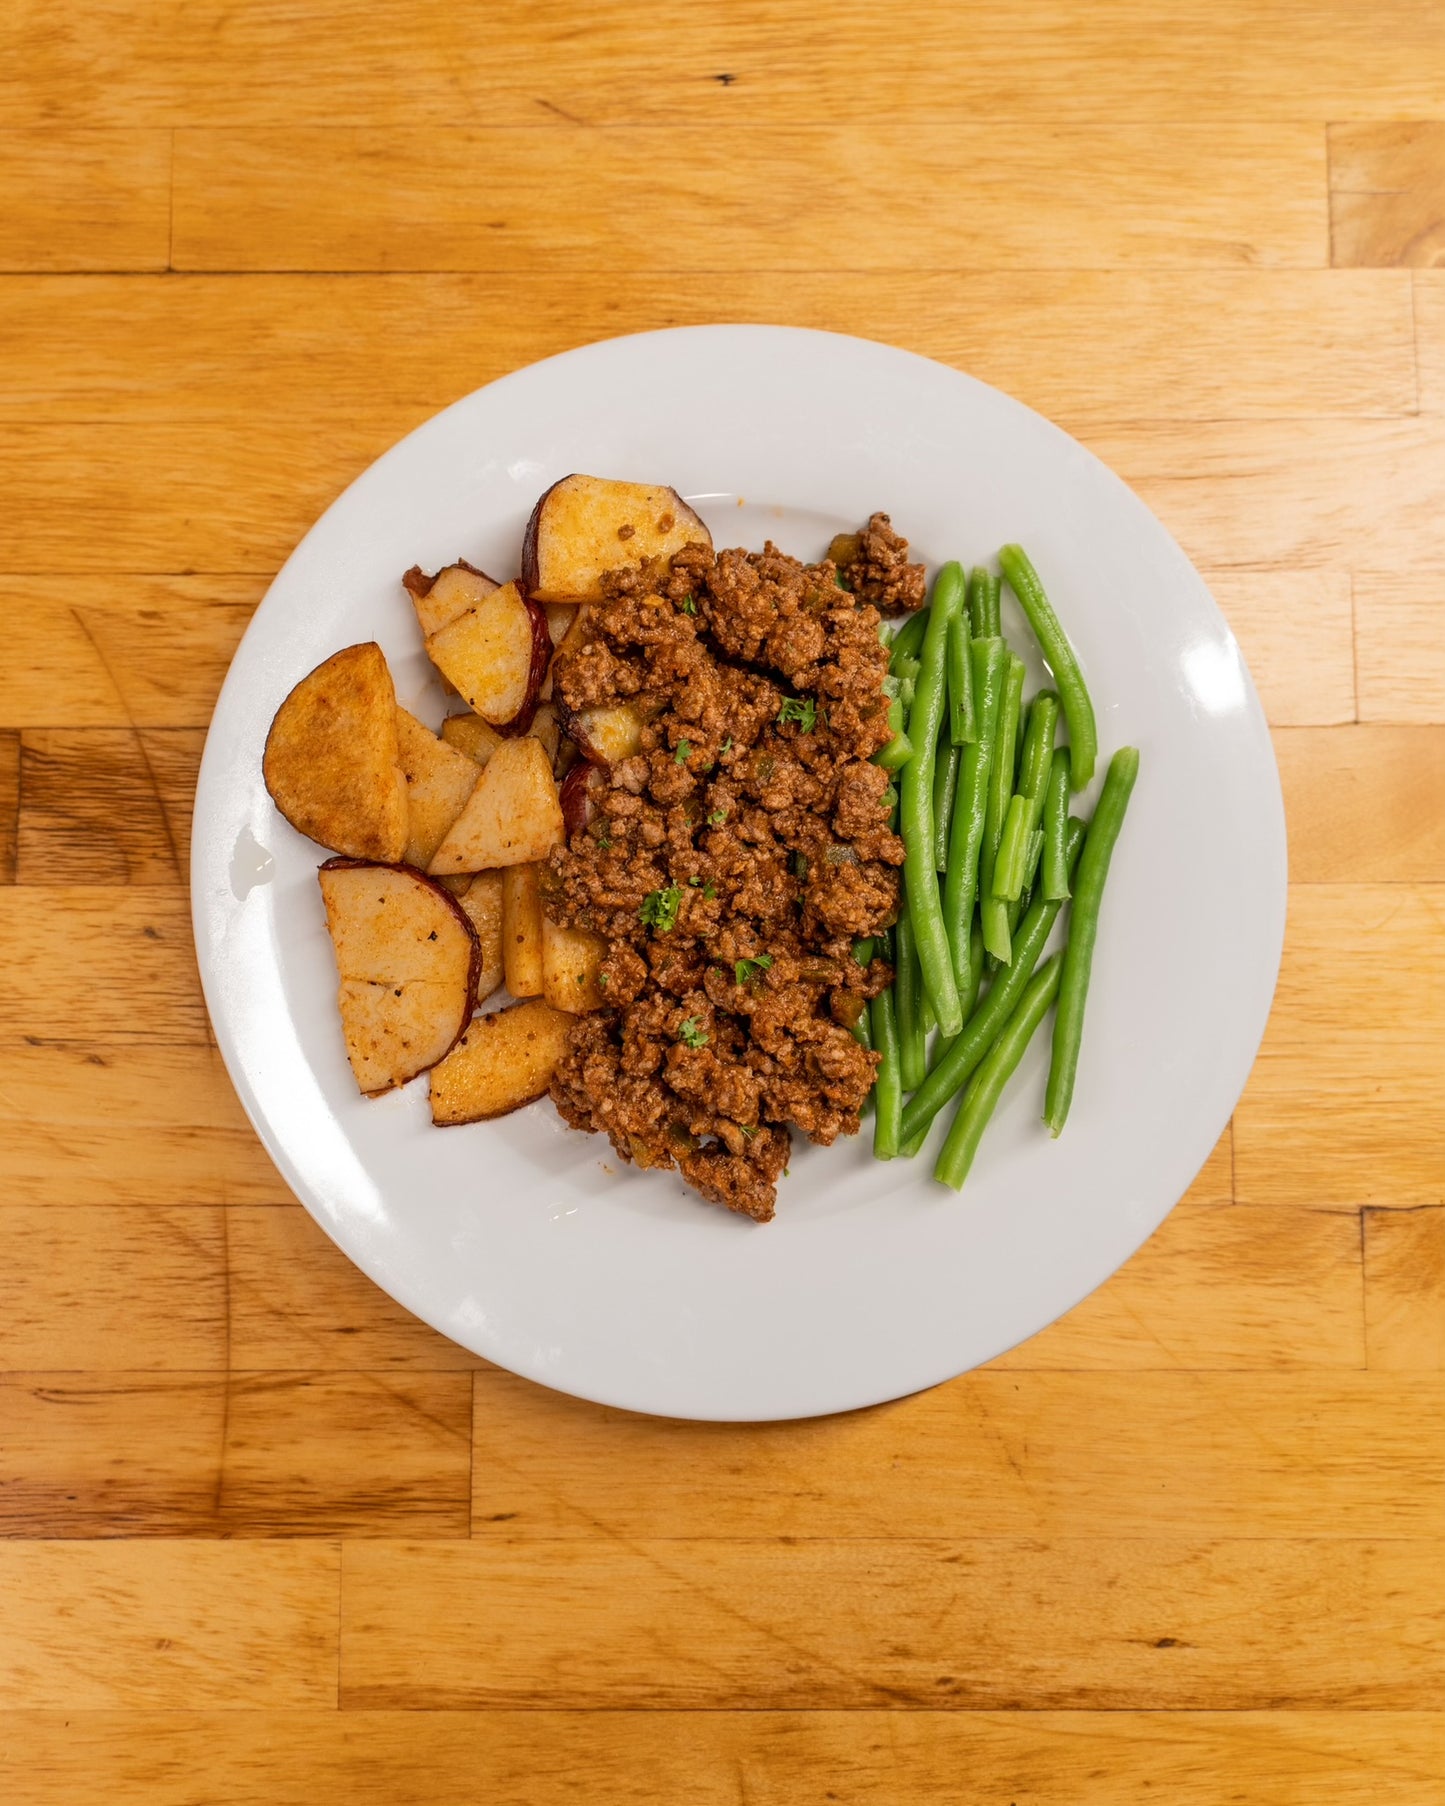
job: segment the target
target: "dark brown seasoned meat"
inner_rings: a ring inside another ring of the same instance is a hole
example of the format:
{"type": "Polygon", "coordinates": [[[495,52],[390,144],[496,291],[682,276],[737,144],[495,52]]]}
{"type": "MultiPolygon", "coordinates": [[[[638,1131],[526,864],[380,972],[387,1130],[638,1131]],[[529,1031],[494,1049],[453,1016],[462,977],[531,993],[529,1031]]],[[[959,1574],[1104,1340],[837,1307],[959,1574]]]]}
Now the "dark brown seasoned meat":
{"type": "Polygon", "coordinates": [[[688,545],[673,558],[612,572],[587,619],[586,638],[554,662],[554,692],[567,709],[640,697],[651,711],[637,752],[592,788],[590,822],[549,859],[543,901],[553,920],[594,930],[609,942],[600,980],[609,1007],[577,1021],[551,1095],[568,1123],[607,1134],[623,1159],[678,1171],[705,1197],[763,1222],[771,1217],[794,1126],[819,1144],[856,1131],[878,1061],[849,1033],[866,1002],[892,980],[883,960],[860,968],[851,947],[896,920],[903,844],[891,828],[887,775],[869,760],[889,738],[879,611],[918,607],[924,576],[884,514],[872,516],[842,573],[829,561],[807,566],[768,543],[760,554],[688,545]]]}

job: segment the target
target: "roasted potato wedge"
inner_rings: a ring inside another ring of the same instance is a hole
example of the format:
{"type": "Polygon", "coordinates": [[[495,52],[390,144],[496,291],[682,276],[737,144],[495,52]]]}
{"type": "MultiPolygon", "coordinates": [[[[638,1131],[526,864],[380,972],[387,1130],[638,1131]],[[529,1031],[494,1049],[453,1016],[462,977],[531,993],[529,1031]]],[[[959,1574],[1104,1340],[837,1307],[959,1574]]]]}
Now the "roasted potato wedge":
{"type": "Polygon", "coordinates": [[[606,1000],[599,982],[599,972],[605,952],[605,943],[596,935],[584,929],[559,925],[544,913],[542,919],[542,991],[546,1001],[556,1008],[580,1014],[602,1008],[606,1000]]]}
{"type": "Polygon", "coordinates": [[[467,713],[448,716],[441,725],[441,738],[457,751],[465,755],[478,765],[485,765],[492,754],[503,742],[504,736],[478,715],[467,713]]]}
{"type": "Polygon", "coordinates": [[[408,797],[408,838],[403,858],[409,864],[424,870],[479,781],[478,764],[443,741],[405,709],[397,709],[400,763],[406,778],[408,797]]]}
{"type": "Polygon", "coordinates": [[[452,1053],[430,1072],[431,1120],[440,1127],[500,1117],[545,1095],[575,1018],[538,999],[516,1004],[473,1020],[452,1053]]]}
{"type": "Polygon", "coordinates": [[[426,650],[439,671],[476,713],[495,727],[526,731],[553,650],[544,612],[524,599],[516,584],[506,584],[426,638],[426,650]]]}
{"type": "Polygon", "coordinates": [[[391,863],[402,858],[408,839],[408,791],[399,756],[397,707],[391,675],[379,645],[371,641],[336,652],[301,680],[281,704],[270,728],[263,758],[263,781],[282,815],[298,830],[336,853],[391,863]]]}
{"type": "Polygon", "coordinates": [[[419,567],[413,567],[404,574],[402,582],[411,597],[424,638],[438,632],[462,614],[475,607],[502,586],[497,580],[464,561],[459,561],[429,578],[419,567]]]}
{"type": "Polygon", "coordinates": [[[562,836],[563,822],[557,787],[545,749],[537,738],[524,736],[504,741],[490,757],[468,802],[433,857],[429,870],[434,874],[478,871],[542,860],[562,836]]]}
{"type": "Polygon", "coordinates": [[[552,485],[538,501],[527,524],[522,557],[522,586],[535,601],[598,599],[601,576],[607,571],[651,557],[669,557],[687,543],[713,544],[707,528],[692,508],[671,488],[573,474],[552,485]]]}
{"type": "Polygon", "coordinates": [[[541,742],[551,763],[555,766],[560,745],[561,735],[559,716],[556,706],[549,702],[541,702],[537,708],[527,733],[541,742]]]}
{"type": "Polygon", "coordinates": [[[504,874],[500,870],[480,872],[472,876],[457,898],[471,922],[478,939],[480,963],[477,985],[477,1002],[485,1001],[501,984],[504,976],[502,891],[504,874]]]}
{"type": "Polygon", "coordinates": [[[642,730],[652,712],[644,704],[629,701],[620,703],[599,705],[575,711],[564,711],[563,720],[566,733],[578,746],[584,757],[593,763],[609,768],[640,751],[642,730]]]}
{"type": "Polygon", "coordinates": [[[478,937],[466,913],[445,889],[409,866],[335,858],[320,867],[319,880],[340,978],[338,998],[348,1057],[359,1088],[370,1096],[401,1085],[438,1062],[460,1038],[475,1008],[480,955],[478,937]]]}
{"type": "Polygon", "coordinates": [[[564,777],[559,790],[559,800],[563,815],[564,831],[567,840],[587,826],[592,816],[594,788],[604,787],[607,781],[595,763],[583,760],[574,764],[564,777]]]}
{"type": "Polygon", "coordinates": [[[541,903],[538,865],[530,864],[508,867],[503,871],[501,896],[504,975],[508,989],[515,998],[541,995],[544,990],[543,913],[541,903]]]}

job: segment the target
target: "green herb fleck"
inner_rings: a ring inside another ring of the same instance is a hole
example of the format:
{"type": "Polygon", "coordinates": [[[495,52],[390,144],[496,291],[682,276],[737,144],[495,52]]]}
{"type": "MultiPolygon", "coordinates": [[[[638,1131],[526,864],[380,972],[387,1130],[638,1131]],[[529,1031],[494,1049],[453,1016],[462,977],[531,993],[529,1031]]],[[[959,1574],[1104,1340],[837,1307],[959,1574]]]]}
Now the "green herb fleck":
{"type": "Polygon", "coordinates": [[[719,826],[725,822],[728,813],[726,807],[719,807],[708,813],[707,820],[710,825],[719,826]]]}
{"type": "Polygon", "coordinates": [[[697,875],[693,875],[688,880],[689,887],[700,887],[703,881],[701,877],[697,875]]]}
{"type": "Polygon", "coordinates": [[[696,1017],[688,1017],[679,1027],[679,1038],[690,1048],[696,1049],[706,1046],[709,1040],[708,1035],[700,1026],[696,1017]]]}
{"type": "Polygon", "coordinates": [[[750,1140],[756,1135],[757,1131],[756,1127],[752,1127],[742,1124],[735,1124],[745,1139],[750,1140]]]}
{"type": "Polygon", "coordinates": [[[695,600],[692,594],[688,594],[681,601],[679,605],[682,611],[689,616],[695,616],[697,612],[695,600]]]}
{"type": "Polygon", "coordinates": [[[673,885],[668,887],[650,892],[644,899],[639,909],[639,916],[644,925],[655,928],[661,933],[670,932],[676,925],[683,896],[682,886],[673,885]]]}
{"type": "Polygon", "coordinates": [[[805,698],[784,698],[776,720],[780,725],[790,722],[798,722],[804,733],[813,731],[817,717],[816,703],[812,697],[805,698]]]}
{"type": "Polygon", "coordinates": [[[679,740],[675,753],[675,763],[682,765],[686,763],[691,751],[690,741],[684,738],[679,740]]]}
{"type": "Polygon", "coordinates": [[[716,885],[710,880],[703,886],[703,894],[705,899],[710,900],[716,898],[716,885]]]}
{"type": "Polygon", "coordinates": [[[611,837],[604,828],[596,837],[595,844],[602,850],[609,850],[612,844],[611,837]]]}
{"type": "Polygon", "coordinates": [[[793,875],[800,880],[806,880],[809,868],[807,856],[798,849],[791,853],[789,863],[793,875]]]}
{"type": "Polygon", "coordinates": [[[739,959],[734,964],[736,983],[742,985],[747,983],[771,967],[774,962],[771,956],[763,954],[753,959],[739,959]]]}
{"type": "Polygon", "coordinates": [[[732,749],[733,743],[733,739],[730,734],[725,739],[719,749],[719,758],[725,755],[732,749]]]}

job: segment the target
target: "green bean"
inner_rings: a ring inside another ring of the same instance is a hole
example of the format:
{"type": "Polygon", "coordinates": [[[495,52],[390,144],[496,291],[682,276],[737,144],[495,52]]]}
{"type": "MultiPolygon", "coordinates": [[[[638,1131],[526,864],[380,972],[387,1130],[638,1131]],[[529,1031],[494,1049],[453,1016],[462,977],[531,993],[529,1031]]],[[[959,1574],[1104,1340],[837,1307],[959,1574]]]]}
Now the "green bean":
{"type": "Polygon", "coordinates": [[[888,743],[873,756],[873,762],[890,771],[900,769],[912,756],[913,748],[906,731],[906,705],[901,695],[899,680],[891,674],[884,679],[885,693],[889,694],[888,723],[891,737],[888,743]]]}
{"type": "Polygon", "coordinates": [[[896,959],[893,993],[902,1085],[905,1090],[914,1090],[921,1082],[926,1070],[925,1044],[926,1034],[923,1024],[920,974],[915,952],[910,916],[905,900],[895,932],[896,959]]]}
{"type": "MultiPolygon", "coordinates": [[[[899,1136],[911,1138],[927,1125],[976,1069],[1004,1024],[1033,972],[1062,906],[1036,896],[1023,918],[1016,941],[1014,963],[1001,971],[961,1032],[928,1072],[904,1110],[899,1136]]],[[[1069,823],[1068,854],[1070,865],[1076,862],[1086,838],[1084,825],[1076,820],[1069,823]]]]}
{"type": "Polygon", "coordinates": [[[994,866],[991,896],[1009,901],[1017,899],[1022,892],[1023,872],[1030,836],[1030,798],[1016,793],[1010,800],[994,866]]]}
{"type": "Polygon", "coordinates": [[[868,1050],[872,1050],[873,1044],[869,1014],[866,1003],[857,1020],[852,1027],[851,1032],[860,1045],[868,1050]]]}
{"type": "Polygon", "coordinates": [[[977,730],[969,624],[961,612],[951,620],[948,631],[947,658],[947,672],[950,738],[954,746],[960,747],[973,743],[977,737],[977,730]]]}
{"type": "Polygon", "coordinates": [[[1068,1115],[1075,1084],[1092,959],[1097,935],[1101,900],[1111,858],[1138,773],[1139,752],[1127,746],[1113,754],[1090,826],[1076,880],[1047,1088],[1044,1118],[1053,1136],[1059,1136],[1068,1115]]]}
{"type": "Polygon", "coordinates": [[[993,896],[995,863],[1013,788],[1014,754],[1025,673],[1023,662],[1010,652],[989,778],[986,817],[980,859],[980,913],[986,950],[1005,965],[1011,958],[1006,904],[993,896]]]}
{"type": "Polygon", "coordinates": [[[937,873],[946,873],[949,835],[963,748],[951,743],[946,727],[937,749],[933,793],[934,859],[937,873]]]}
{"type": "Polygon", "coordinates": [[[935,580],[909,728],[915,754],[902,771],[900,803],[901,830],[905,849],[906,896],[913,936],[924,985],[932,1001],[942,1033],[952,1036],[962,1028],[961,1012],[936,875],[933,826],[933,779],[938,741],[944,711],[946,647],[949,621],[963,605],[966,584],[961,566],[954,561],[943,566],[935,580]]]}
{"type": "Polygon", "coordinates": [[[957,982],[962,993],[969,961],[970,929],[978,890],[979,854],[984,835],[989,772],[996,733],[1008,651],[1001,637],[971,641],[970,649],[978,738],[963,749],[950,833],[943,897],[943,908],[957,982]]]}
{"type": "Polygon", "coordinates": [[[1031,904],[1043,846],[1043,829],[1037,829],[1031,834],[1025,858],[1020,896],[1007,903],[1009,933],[1012,937],[1021,916],[1031,904]]]}
{"type": "Polygon", "coordinates": [[[992,895],[1011,901],[1018,897],[1024,885],[1024,871],[1033,835],[1042,816],[1059,709],[1058,697],[1050,690],[1041,690],[1035,697],[1029,712],[1020,761],[1016,793],[1010,802],[995,866],[992,895]]]}
{"type": "Polygon", "coordinates": [[[873,1150],[876,1158],[885,1159],[897,1156],[900,1144],[899,1125],[902,1101],[900,1070],[900,1050],[892,989],[879,993],[870,1006],[872,1035],[875,1048],[880,1057],[873,1090],[875,1113],[873,1150]]]}
{"type": "Polygon", "coordinates": [[[1068,899],[1069,889],[1065,855],[1066,833],[1069,805],[1069,758],[1064,748],[1053,751],[1046,789],[1043,822],[1042,882],[1044,895],[1052,900],[1060,901],[1068,899]]]}
{"type": "Polygon", "coordinates": [[[971,1017],[977,1004],[983,969],[984,949],[981,927],[975,915],[970,928],[968,943],[968,960],[966,976],[960,980],[960,999],[965,1021],[971,1017]]]}
{"type": "Polygon", "coordinates": [[[1032,1037],[1059,992],[1063,955],[1052,955],[1032,977],[1016,1008],[966,1088],[935,1168],[935,1178],[957,1190],[962,1188],[984,1131],[1008,1081],[1016,1069],[1032,1037]]]}
{"type": "Polygon", "coordinates": [[[969,612],[972,637],[976,639],[1000,637],[1000,578],[981,566],[976,566],[969,576],[969,612]]]}
{"type": "Polygon", "coordinates": [[[900,661],[916,660],[927,630],[928,620],[928,609],[920,609],[911,615],[895,632],[890,646],[890,668],[896,672],[900,661]]]}
{"type": "Polygon", "coordinates": [[[1093,707],[1078,660],[1046,595],[1034,567],[1021,547],[1013,543],[1000,550],[1001,567],[1029,622],[1054,676],[1070,736],[1071,784],[1075,792],[1091,782],[1097,757],[1097,732],[1093,707]]]}

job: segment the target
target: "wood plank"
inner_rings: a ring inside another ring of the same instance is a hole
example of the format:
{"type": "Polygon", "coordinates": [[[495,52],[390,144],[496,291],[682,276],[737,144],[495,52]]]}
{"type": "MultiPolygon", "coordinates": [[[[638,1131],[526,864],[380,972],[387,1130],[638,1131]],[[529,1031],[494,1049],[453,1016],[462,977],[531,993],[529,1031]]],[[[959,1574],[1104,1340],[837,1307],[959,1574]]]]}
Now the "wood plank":
{"type": "Polygon", "coordinates": [[[1445,1208],[1439,1206],[1397,1211],[1364,1212],[1365,1314],[1369,1366],[1386,1370],[1445,1370],[1445,1312],[1440,1305],[1445,1292],[1445,1208]]]}
{"type": "MultiPolygon", "coordinates": [[[[279,407],[238,434],[217,435],[205,460],[195,457],[195,427],[185,422],[141,421],[112,432],[45,422],[0,426],[0,567],[19,572],[49,567],[62,575],[94,567],[94,533],[101,532],[117,565],[140,570],[188,569],[271,574],[337,492],[426,414],[332,419],[324,432],[296,434],[279,407]]],[[[1421,564],[1445,565],[1445,512],[1438,507],[1439,473],[1445,461],[1445,416],[1391,419],[1321,418],[1304,431],[1293,421],[1080,421],[1079,437],[1138,490],[1201,567],[1212,569],[1391,568],[1405,545],[1421,564]]]]}
{"type": "MultiPolygon", "coordinates": [[[[0,1204],[0,1242],[7,1254],[0,1266],[0,1370],[82,1371],[224,1369],[227,1360],[225,1223],[219,1211],[199,1209],[118,1210],[98,1204],[61,1211],[7,1201],[0,1204]]],[[[0,1437],[0,1464],[6,1459],[0,1437]]]]}
{"type": "Polygon", "coordinates": [[[11,0],[0,40],[0,122],[155,120],[162,123],[356,121],[411,127],[564,118],[583,128],[608,122],[667,119],[707,133],[725,125],[845,118],[1232,120],[1410,119],[1440,112],[1445,59],[1431,13],[1409,0],[1377,0],[1366,10],[1345,0],[1276,0],[1263,10],[1243,0],[1176,0],[1166,15],[1136,0],[1095,11],[1061,0],[970,16],[965,33],[949,0],[910,0],[906,29],[880,33],[869,0],[838,0],[823,16],[746,1],[708,10],[662,0],[641,12],[619,0],[589,6],[584,31],[564,0],[490,0],[485,9],[418,0],[402,16],[379,13],[361,0],[314,0],[304,8],[231,9],[223,0],[168,0],[139,14],[127,0],[93,0],[60,30],[43,0],[11,0]]]}
{"type": "Polygon", "coordinates": [[[1328,127],[1331,261],[1335,266],[1437,266],[1445,262],[1445,121],[1428,120],[1337,124],[1328,127]]]}
{"type": "Polygon", "coordinates": [[[0,1532],[9,1537],[219,1536],[228,1538],[346,1536],[465,1537],[468,1533],[470,1380],[466,1374],[344,1375],[38,1374],[0,1378],[0,1532]]]}
{"type": "MultiPolygon", "coordinates": [[[[783,272],[742,267],[710,271],[708,284],[650,269],[617,271],[608,282],[559,285],[552,276],[507,269],[479,274],[20,279],[0,286],[1,410],[32,422],[194,421],[213,433],[221,420],[255,431],[258,392],[286,398],[278,423],[294,434],[345,411],[391,421],[433,412],[471,389],[543,356],[623,332],[728,319],[830,329],[895,343],[963,369],[1070,423],[1130,416],[1217,419],[1399,414],[1417,406],[1411,276],[1405,272],[1258,269],[971,270],[967,281],[930,269],[783,272]]],[[[30,608],[62,600],[44,580],[26,589],[30,608]]],[[[118,585],[105,607],[130,599],[118,585]]]]}
{"type": "Polygon", "coordinates": [[[302,1207],[231,1209],[227,1212],[230,1283],[230,1362],[233,1369],[393,1370],[463,1371],[489,1364],[427,1326],[386,1295],[343,1254],[302,1207]]]}
{"type": "Polygon", "coordinates": [[[1352,593],[1349,573],[1343,569],[1205,572],[1209,586],[1238,639],[1270,724],[1277,727],[1336,725],[1353,721],[1356,715],[1352,593]]]}
{"type": "Polygon", "coordinates": [[[831,1797],[858,1806],[1026,1806],[1108,1806],[1154,1796],[1178,1806],[1218,1806],[1225,1799],[1263,1806],[1438,1806],[1445,1801],[1445,1715],[1438,1713],[985,1713],[951,1712],[492,1712],[308,1712],[64,1713],[11,1712],[0,1718],[0,1777],[9,1806],[67,1806],[100,1793],[115,1806],[194,1806],[197,1775],[226,1806],[314,1806],[314,1802],[359,1798],[374,1806],[510,1806],[644,1806],[686,1799],[693,1806],[820,1806],[831,1797]]]}
{"type": "Polygon", "coordinates": [[[198,729],[48,728],[29,728],[22,733],[17,883],[47,885],[182,885],[188,882],[192,804],[205,733],[198,729]]]}
{"type": "Polygon", "coordinates": [[[543,1543],[348,1543],[342,1552],[341,1703],[345,1708],[431,1710],[555,1702],[590,1708],[896,1707],[1256,1709],[1282,1700],[1303,1708],[1433,1709],[1445,1678],[1445,1608],[1431,1583],[1445,1550],[1438,1541],[1027,1541],[911,1542],[892,1537],[878,1541],[555,1541],[543,1543]]]}
{"type": "Polygon", "coordinates": [[[845,124],[699,131],[695,125],[606,128],[589,133],[582,156],[575,125],[555,119],[503,131],[470,121],[428,134],[369,126],[181,127],[175,133],[171,263],[179,270],[488,270],[518,266],[561,273],[645,266],[707,272],[742,262],[773,269],[1004,268],[1037,261],[1043,243],[1051,265],[1098,268],[1130,263],[1319,267],[1327,261],[1324,146],[1317,127],[1302,125],[1084,125],[996,122],[984,136],[974,124],[855,116],[845,124]]]}
{"type": "Polygon", "coordinates": [[[1425,411],[1440,412],[1445,409],[1445,270],[1428,270],[1415,268],[1410,271],[1414,312],[1420,407],[1425,411]]]}
{"type": "MultiPolygon", "coordinates": [[[[666,1538],[925,1539],[967,1533],[970,1537],[1255,1539],[1265,1537],[1409,1538],[1437,1533],[1445,1503],[1438,1451],[1445,1425],[1445,1381],[1437,1374],[1279,1372],[1240,1378],[1220,1373],[977,1372],[912,1399],[864,1413],[785,1426],[688,1424],[606,1411],[548,1392],[496,1369],[475,1377],[474,1535],[498,1545],[536,1537],[588,1542],[666,1538]]],[[[1355,1268],[1357,1317],[1361,1306],[1358,1259],[1355,1268]]]]}
{"type": "Polygon", "coordinates": [[[50,125],[38,129],[0,132],[0,189],[7,201],[0,213],[0,272],[164,270],[168,263],[172,135],[168,130],[139,128],[129,121],[125,129],[100,131],[50,125]]]}
{"type": "Polygon", "coordinates": [[[1292,882],[1445,882],[1445,726],[1354,725],[1345,727],[1281,729],[1274,734],[1290,836],[1292,882]]]}
{"type": "Polygon", "coordinates": [[[15,883],[18,834],[20,754],[19,736],[15,730],[0,730],[0,884],[15,883]]]}
{"type": "Polygon", "coordinates": [[[1445,638],[1439,629],[1445,607],[1445,569],[1418,568],[1407,571],[1365,571],[1356,577],[1358,677],[1361,721],[1445,724],[1445,638]]]}
{"type": "Polygon", "coordinates": [[[338,1551],[326,1543],[109,1542],[0,1543],[0,1593],[7,1605],[0,1619],[0,1704],[79,1712],[102,1709],[319,1708],[336,1703],[338,1551]]]}
{"type": "Polygon", "coordinates": [[[1445,419],[1424,417],[1411,421],[1319,419],[1305,432],[1286,422],[1204,422],[1194,425],[1144,420],[1086,430],[1082,435],[1092,450],[1134,486],[1202,567],[1392,568],[1407,547],[1411,562],[1445,564],[1445,512],[1439,505],[1440,472],[1445,462],[1445,419]]]}
{"type": "Polygon", "coordinates": [[[100,1039],[75,1046],[0,1045],[0,1187],[8,1204],[166,1208],[234,1203],[273,1205],[290,1203],[291,1195],[246,1120],[215,1049],[116,1045],[100,1039]]]}
{"type": "Polygon", "coordinates": [[[176,891],[27,885],[0,888],[0,1042],[13,1047],[31,1038],[90,1043],[101,1029],[110,1044],[209,1044],[209,1028],[194,959],[186,898],[176,891]],[[132,1009],[116,1008],[116,999],[144,1000],[132,1009]]]}
{"type": "Polygon", "coordinates": [[[1365,1204],[1399,1209],[1438,1202],[1445,1163],[1445,1123],[1438,1109],[1439,1075],[1445,1055],[1445,891],[1424,885],[1311,884],[1291,887],[1289,923],[1279,984],[1260,1054],[1234,1117],[1235,1194],[1244,1203],[1288,1202],[1354,1210],[1365,1204]]]}
{"type": "Polygon", "coordinates": [[[4,605],[10,656],[0,666],[0,721],[18,726],[205,728],[236,646],[266,585],[259,577],[148,577],[91,570],[57,583],[49,573],[0,575],[0,605],[4,605]]]}

